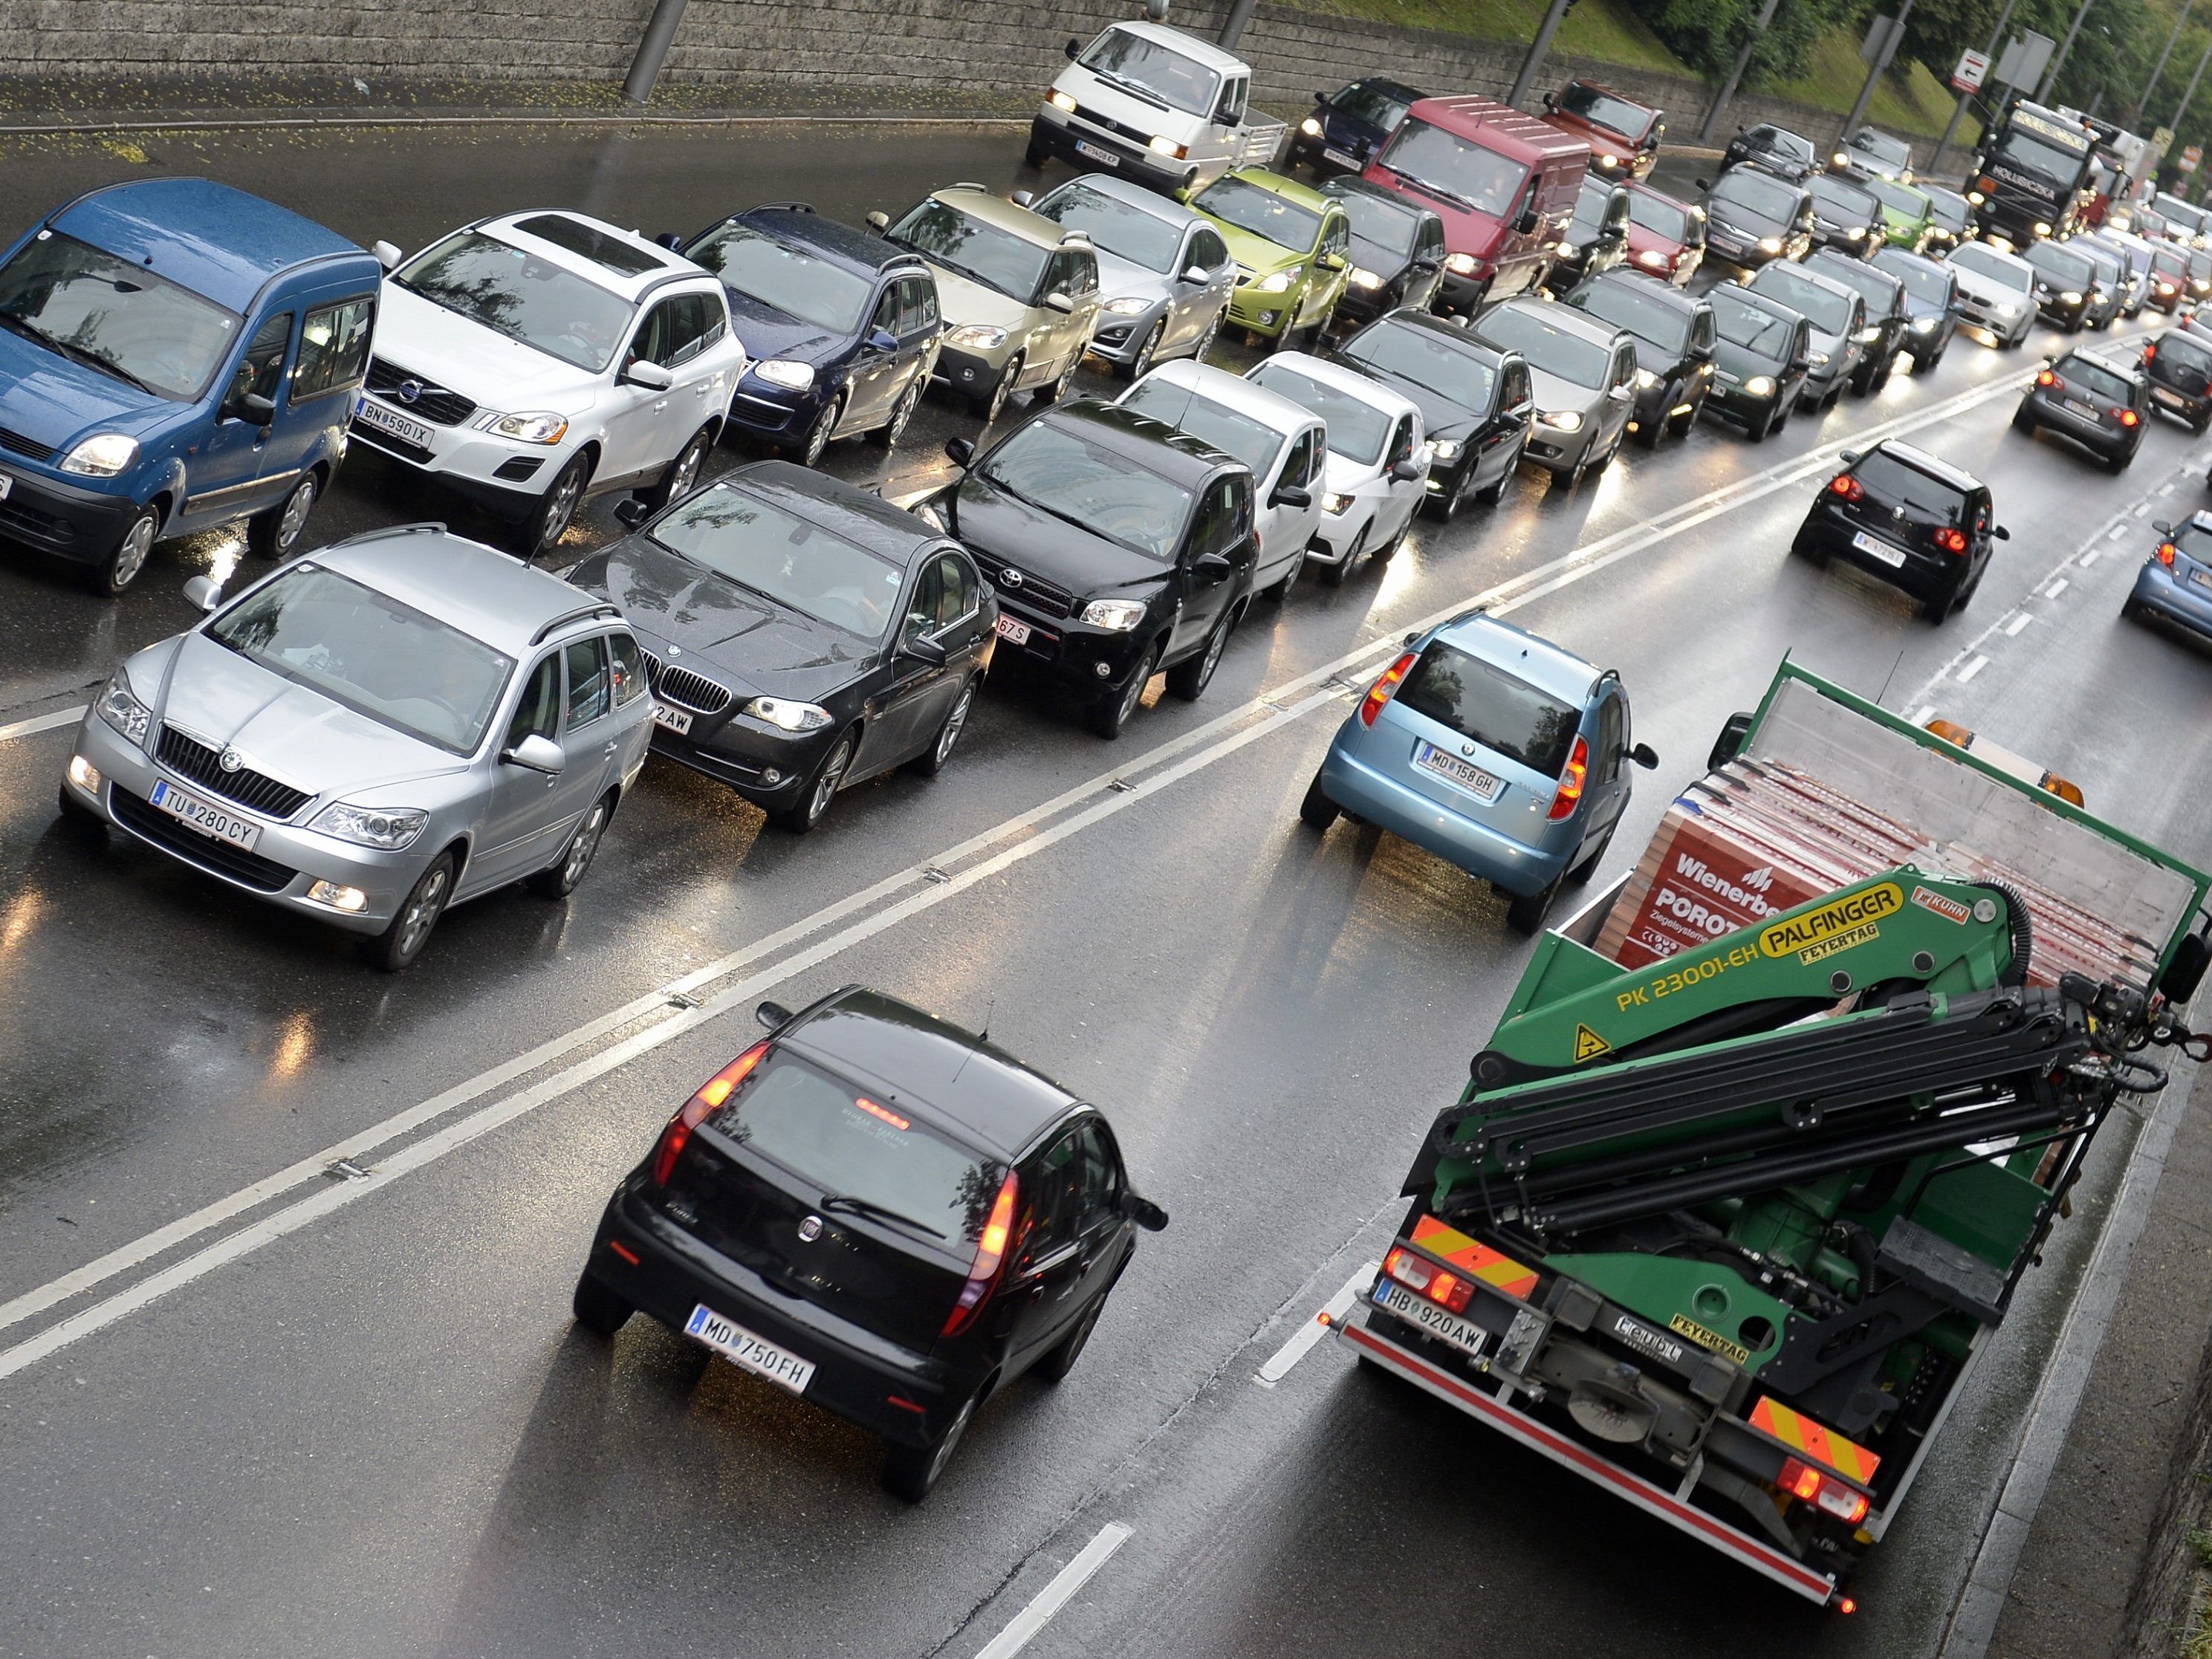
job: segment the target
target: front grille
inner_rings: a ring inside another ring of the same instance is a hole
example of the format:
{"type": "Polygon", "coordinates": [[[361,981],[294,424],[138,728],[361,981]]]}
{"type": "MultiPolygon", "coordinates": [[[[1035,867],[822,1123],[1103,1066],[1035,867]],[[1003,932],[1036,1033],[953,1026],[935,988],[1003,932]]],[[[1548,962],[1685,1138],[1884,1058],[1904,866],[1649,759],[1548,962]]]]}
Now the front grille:
{"type": "Polygon", "coordinates": [[[429,448],[370,427],[356,419],[349,425],[350,440],[417,464],[427,464],[432,458],[433,453],[429,448]]]}
{"type": "Polygon", "coordinates": [[[46,546],[64,546],[74,542],[77,535],[76,526],[66,520],[14,499],[0,500],[0,531],[46,546]]]}
{"type": "Polygon", "coordinates": [[[125,829],[183,860],[260,891],[279,893],[290,884],[297,872],[272,860],[192,830],[118,786],[110,786],[109,804],[112,815],[125,829]]]}
{"type": "Polygon", "coordinates": [[[1113,118],[1086,105],[1079,110],[1079,119],[1127,140],[1140,150],[1148,149],[1152,134],[1113,118]]]}
{"type": "Polygon", "coordinates": [[[435,424],[450,426],[460,424],[476,413],[478,406],[468,398],[439,386],[380,358],[372,358],[367,374],[367,389],[386,398],[410,414],[435,424]],[[398,387],[411,380],[422,388],[417,397],[411,403],[397,396],[398,387]]]}
{"type": "Polygon", "coordinates": [[[49,460],[54,453],[54,447],[3,427],[0,427],[0,447],[41,462],[49,460]]]}
{"type": "Polygon", "coordinates": [[[720,714],[730,705],[732,695],[729,689],[709,678],[684,667],[665,665],[655,654],[646,653],[646,660],[653,685],[660,700],[708,714],[720,714]]]}
{"type": "Polygon", "coordinates": [[[289,818],[312,798],[310,794],[248,768],[227,771],[221,764],[221,752],[165,722],[158,743],[155,758],[172,770],[256,813],[282,821],[289,818]]]}
{"type": "Polygon", "coordinates": [[[1054,617],[1066,617],[1074,613],[1074,597],[1067,590],[1027,572],[1017,572],[1005,560],[970,549],[986,580],[1002,599],[1054,617]]]}

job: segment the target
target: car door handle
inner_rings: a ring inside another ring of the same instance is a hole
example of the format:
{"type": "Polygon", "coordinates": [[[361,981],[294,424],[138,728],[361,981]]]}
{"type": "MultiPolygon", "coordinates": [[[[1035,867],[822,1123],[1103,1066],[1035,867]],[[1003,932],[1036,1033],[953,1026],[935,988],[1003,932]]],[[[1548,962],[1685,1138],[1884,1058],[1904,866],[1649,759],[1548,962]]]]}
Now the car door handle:
{"type": "Polygon", "coordinates": [[[659,412],[665,410],[667,407],[668,400],[664,398],[655,403],[653,406],[654,412],[659,412]]]}

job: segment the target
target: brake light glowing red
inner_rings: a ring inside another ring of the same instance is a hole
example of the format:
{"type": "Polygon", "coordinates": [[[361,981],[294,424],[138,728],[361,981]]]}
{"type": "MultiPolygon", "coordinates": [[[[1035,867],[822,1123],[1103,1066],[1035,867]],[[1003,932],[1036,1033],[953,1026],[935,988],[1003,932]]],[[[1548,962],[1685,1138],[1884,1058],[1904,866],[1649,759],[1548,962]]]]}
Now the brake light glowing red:
{"type": "Polygon", "coordinates": [[[1010,1170],[1005,1176],[979,1238],[969,1275],[943,1328],[943,1335],[957,1335],[974,1321],[997,1281],[1005,1260],[1013,1226],[1019,1188],[1018,1174],[1010,1170]]]}
{"type": "Polygon", "coordinates": [[[1847,472],[1834,477],[1828,487],[1829,490],[1848,502],[1855,503],[1863,499],[1864,493],[1863,484],[1856,477],[1847,472]]]}
{"type": "Polygon", "coordinates": [[[1433,1264],[1425,1258],[1401,1247],[1394,1247],[1386,1257],[1382,1268],[1387,1276],[1444,1309],[1455,1313],[1463,1311],[1473,1297],[1473,1281],[1433,1264]]]}
{"type": "Polygon", "coordinates": [[[1548,815],[1550,821],[1559,821],[1570,816],[1576,808],[1583,794],[1586,781],[1589,749],[1586,738],[1579,735],[1576,738],[1548,815]]]}
{"type": "Polygon", "coordinates": [[[668,1122],[653,1154],[652,1174],[655,1184],[666,1184],[696,1126],[724,1103],[767,1054],[770,1043],[765,1039],[743,1053],[702,1085],[668,1122]]]}
{"type": "Polygon", "coordinates": [[[2140,417],[2135,410],[2123,408],[2117,412],[2118,422],[2124,428],[2132,428],[2139,424],[2140,417]]]}
{"type": "Polygon", "coordinates": [[[896,1129],[904,1131],[910,1126],[908,1120],[865,1097],[856,1097],[854,1103],[860,1109],[896,1129]]]}
{"type": "Polygon", "coordinates": [[[1371,728],[1384,705],[1388,702],[1418,659],[1416,653],[1408,653],[1401,656],[1371,686],[1358,711],[1362,726],[1371,728]]]}
{"type": "Polygon", "coordinates": [[[1967,538],[1960,530],[1951,527],[1942,527],[1934,532],[1934,540],[1940,549],[1954,555],[1963,555],[1967,550],[1967,538]]]}
{"type": "Polygon", "coordinates": [[[2155,550],[2157,559],[2161,565],[2171,568],[2174,565],[2178,552],[2176,544],[2167,541],[2160,543],[2155,550]]]}
{"type": "Polygon", "coordinates": [[[1838,1478],[1796,1458],[1786,1458],[1775,1484],[1784,1492],[1802,1502],[1810,1503],[1823,1512],[1853,1526],[1863,1519],[1871,1506],[1867,1496],[1838,1478]]]}
{"type": "MultiPolygon", "coordinates": [[[[2157,346],[2155,342],[2146,343],[2142,355],[2142,361],[2146,365],[2156,360],[2157,346]]],[[[2172,291],[2161,284],[2161,292],[2172,291]]]]}
{"type": "Polygon", "coordinates": [[[2066,382],[2051,369],[2046,368],[2037,374],[2035,384],[2040,387],[2062,392],[2066,388],[2066,382]]]}

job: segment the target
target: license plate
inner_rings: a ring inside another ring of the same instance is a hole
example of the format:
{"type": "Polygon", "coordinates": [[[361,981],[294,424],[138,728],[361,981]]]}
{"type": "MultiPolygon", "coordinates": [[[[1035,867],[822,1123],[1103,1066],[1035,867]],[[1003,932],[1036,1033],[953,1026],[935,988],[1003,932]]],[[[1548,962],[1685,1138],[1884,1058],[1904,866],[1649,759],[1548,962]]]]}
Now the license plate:
{"type": "Polygon", "coordinates": [[[243,818],[204,802],[162,780],[156,781],[149,799],[155,807],[205,836],[246,851],[254,850],[261,828],[243,818]]]}
{"type": "Polygon", "coordinates": [[[1352,167],[1359,165],[1356,158],[1349,153],[1340,149],[1325,146],[1322,154],[1325,159],[1334,164],[1346,167],[1352,167]]]}
{"type": "Polygon", "coordinates": [[[2190,580],[2193,585],[2212,590],[2212,573],[2201,568],[2190,571],[2190,580]]]}
{"type": "Polygon", "coordinates": [[[1001,612],[994,624],[996,635],[1018,646],[1028,644],[1032,630],[1029,624],[1001,612]]]}
{"type": "Polygon", "coordinates": [[[409,419],[363,397],[356,408],[356,419],[370,427],[403,439],[419,447],[428,447],[434,434],[428,426],[409,419]]]}
{"type": "Polygon", "coordinates": [[[691,730],[694,718],[690,713],[654,702],[651,713],[653,723],[678,735],[689,735],[691,730]]]}
{"type": "Polygon", "coordinates": [[[739,1366],[760,1376],[796,1395],[805,1393],[817,1366],[766,1340],[702,1304],[697,1304],[687,1322],[684,1333],[739,1366]]]}
{"type": "Polygon", "coordinates": [[[1863,532],[1856,532],[1853,538],[1853,544],[1858,550],[1892,568],[1901,568],[1906,560],[1905,551],[1879,538],[1863,532]]]}
{"type": "Polygon", "coordinates": [[[2081,416],[2094,418],[2098,416],[2099,410],[2093,405],[2074,399],[2069,398],[2063,401],[2065,406],[2069,411],[2081,416]]]}
{"type": "Polygon", "coordinates": [[[1121,159],[1113,152],[1079,139],[1075,141],[1073,147],[1079,155],[1108,167],[1118,167],[1121,159]]]}
{"type": "Polygon", "coordinates": [[[1447,753],[1424,739],[1418,745],[1415,757],[1416,764],[1476,796],[1486,803],[1494,802],[1502,787],[1502,781],[1457,757],[1447,753]]]}
{"type": "Polygon", "coordinates": [[[1486,1352],[1490,1334],[1480,1327],[1430,1302],[1389,1279],[1379,1279],[1371,1294],[1373,1304],[1474,1357],[1480,1357],[1486,1352]]]}
{"type": "MultiPolygon", "coordinates": [[[[2155,400],[2166,406],[2178,408],[2185,406],[2185,400],[2179,393],[2166,388],[2160,387],[2153,389],[2153,396],[2155,400]]],[[[0,478],[0,498],[5,498],[4,478],[0,478]]]]}

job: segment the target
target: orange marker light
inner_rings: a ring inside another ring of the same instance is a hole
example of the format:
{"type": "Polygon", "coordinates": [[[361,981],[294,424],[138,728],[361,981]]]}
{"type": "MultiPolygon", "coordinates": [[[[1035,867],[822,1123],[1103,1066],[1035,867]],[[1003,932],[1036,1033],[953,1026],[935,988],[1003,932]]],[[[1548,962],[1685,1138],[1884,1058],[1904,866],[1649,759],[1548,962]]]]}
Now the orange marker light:
{"type": "Polygon", "coordinates": [[[651,1173],[656,1184],[665,1185],[671,1176],[695,1127],[724,1103],[767,1054],[770,1043],[765,1039],[743,1053],[701,1087],[669,1121],[655,1150],[651,1173]]]}

